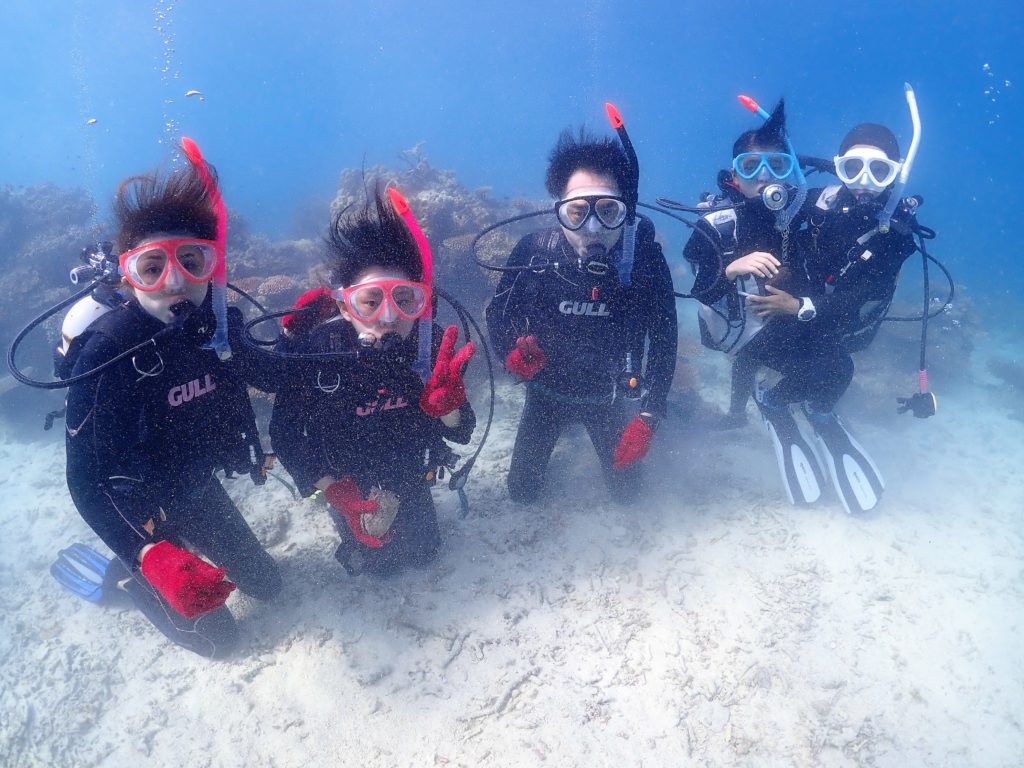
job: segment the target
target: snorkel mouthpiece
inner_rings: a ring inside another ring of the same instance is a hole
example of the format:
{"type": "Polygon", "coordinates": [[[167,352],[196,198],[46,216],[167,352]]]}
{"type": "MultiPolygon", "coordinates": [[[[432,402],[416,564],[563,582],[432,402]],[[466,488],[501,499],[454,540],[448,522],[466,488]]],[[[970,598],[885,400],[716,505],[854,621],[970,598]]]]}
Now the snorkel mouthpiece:
{"type": "Polygon", "coordinates": [[[921,123],[915,93],[910,83],[904,83],[905,95],[911,117],[913,129],[912,141],[902,165],[898,178],[891,191],[886,205],[878,216],[879,232],[884,233],[888,232],[890,228],[891,218],[904,192],[909,176],[912,165],[917,153],[921,132],[921,123]]]}
{"type": "Polygon", "coordinates": [[[231,359],[232,353],[228,339],[226,277],[226,242],[227,220],[226,208],[216,182],[197,144],[188,137],[182,137],[181,142],[182,150],[202,181],[216,216],[215,250],[217,261],[213,274],[213,309],[216,322],[216,327],[214,335],[208,346],[216,351],[221,360],[231,359]]]}
{"type": "MultiPolygon", "coordinates": [[[[423,282],[433,289],[432,276],[433,267],[430,246],[407,202],[400,192],[395,187],[388,187],[386,191],[395,210],[405,223],[417,245],[420,254],[423,282]]],[[[419,320],[418,333],[418,354],[414,369],[425,383],[431,375],[432,319],[432,307],[429,303],[423,315],[419,320]]]]}
{"type": "Polygon", "coordinates": [[[627,189],[622,191],[627,210],[627,216],[623,232],[622,255],[619,265],[620,284],[626,286],[630,285],[634,260],[637,223],[636,211],[638,199],[639,169],[637,156],[620,113],[614,105],[609,102],[604,105],[611,125],[615,129],[629,163],[628,180],[627,189]]]}
{"type": "MultiPolygon", "coordinates": [[[[808,185],[796,153],[787,132],[785,140],[787,150],[794,160],[794,170],[797,180],[797,190],[790,204],[783,209],[771,207],[767,198],[765,198],[766,207],[776,211],[776,228],[780,231],[787,229],[789,225],[806,200],[808,185]]],[[[756,100],[749,96],[740,94],[737,98],[743,106],[760,117],[767,122],[771,116],[756,100]]],[[[785,201],[781,204],[785,207],[785,201]]]]}

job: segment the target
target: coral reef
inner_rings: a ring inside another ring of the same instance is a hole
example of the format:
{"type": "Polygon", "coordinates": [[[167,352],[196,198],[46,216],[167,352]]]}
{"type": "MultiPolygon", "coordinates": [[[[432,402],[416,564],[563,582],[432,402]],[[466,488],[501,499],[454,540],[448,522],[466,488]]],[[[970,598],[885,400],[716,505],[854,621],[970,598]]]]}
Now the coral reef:
{"type": "MultiPolygon", "coordinates": [[[[27,321],[58,301],[68,296],[70,286],[68,276],[70,268],[77,264],[77,255],[85,244],[96,237],[93,227],[94,202],[82,189],[66,189],[47,184],[28,187],[3,186],[0,190],[0,254],[4,255],[3,268],[0,272],[0,342],[5,350],[17,332],[27,321]]],[[[18,358],[19,366],[33,365],[37,371],[48,371],[52,368],[49,343],[56,343],[56,334],[52,332],[47,345],[28,344],[18,358]]]]}

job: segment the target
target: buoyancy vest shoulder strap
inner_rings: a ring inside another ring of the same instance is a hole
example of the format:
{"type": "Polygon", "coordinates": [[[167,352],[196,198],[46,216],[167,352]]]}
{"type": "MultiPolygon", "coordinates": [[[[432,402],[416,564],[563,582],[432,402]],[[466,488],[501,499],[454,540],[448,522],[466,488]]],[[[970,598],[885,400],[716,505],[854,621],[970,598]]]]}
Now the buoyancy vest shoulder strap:
{"type": "Polygon", "coordinates": [[[723,255],[732,254],[738,245],[738,234],[737,229],[738,217],[735,209],[729,208],[708,213],[701,218],[718,234],[723,248],[723,255]]]}
{"type": "Polygon", "coordinates": [[[842,185],[833,185],[823,188],[815,204],[815,208],[822,211],[830,211],[835,205],[839,192],[842,188],[842,185]]]}

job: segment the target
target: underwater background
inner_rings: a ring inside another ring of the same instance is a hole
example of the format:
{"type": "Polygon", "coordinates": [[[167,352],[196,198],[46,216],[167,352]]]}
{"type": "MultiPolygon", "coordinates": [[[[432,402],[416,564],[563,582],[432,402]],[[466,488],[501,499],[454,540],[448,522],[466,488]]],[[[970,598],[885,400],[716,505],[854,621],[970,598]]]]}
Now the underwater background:
{"type": "MultiPolygon", "coordinates": [[[[100,610],[61,591],[47,572],[57,550],[72,541],[97,542],[66,494],[62,424],[44,433],[42,418],[64,395],[0,384],[0,765],[322,765],[558,765],[1019,766],[1024,748],[1024,667],[1019,650],[1024,607],[1023,443],[1024,395],[1021,204],[1024,193],[1024,11],[1020,2],[610,2],[372,2],[4,0],[0,19],[0,349],[33,317],[72,293],[67,277],[85,243],[111,236],[110,205],[124,177],[176,164],[179,136],[193,137],[218,170],[229,211],[228,278],[278,310],[312,283],[330,207],[361,201],[367,183],[396,178],[431,237],[442,284],[480,313],[492,285],[468,255],[468,239],[485,225],[543,204],[546,160],[560,130],[581,125],[609,135],[603,104],[619,106],[640,159],[642,198],[695,202],[728,163],[734,137],[759,123],[735,98],[745,92],[769,107],[785,96],[790,133],[798,153],[831,158],[849,127],[868,120],[892,127],[905,154],[912,131],[902,84],[915,88],[924,132],[906,192],[924,197],[918,220],[938,232],[928,249],[954,274],[954,305],[929,325],[929,363],[940,412],[927,422],[895,414],[895,397],[916,389],[918,324],[890,322],[857,361],[857,375],[841,407],[881,465],[889,485],[879,513],[849,517],[834,499],[810,511],[787,504],[762,424],[715,435],[682,418],[666,422],[651,453],[647,507],[624,510],[609,503],[589,450],[567,437],[555,455],[552,501],[534,515],[510,502],[504,483],[523,391],[499,372],[495,426],[468,488],[474,511],[464,520],[453,494],[436,492],[447,547],[437,570],[378,585],[344,577],[331,557],[336,537],[322,509],[275,482],[254,490],[240,480],[229,491],[285,574],[286,596],[268,608],[237,598],[246,633],[239,658],[213,668],[168,646],[136,612],[100,610]]],[[[693,301],[677,302],[682,344],[673,397],[696,391],[715,408],[728,400],[728,358],[699,348],[693,301]]],[[[46,380],[59,316],[27,338],[18,361],[46,380]]],[[[679,292],[691,286],[679,251],[690,230],[655,214],[679,292]]],[[[913,254],[902,268],[898,312],[921,311],[921,259],[913,254]]],[[[483,414],[483,366],[473,365],[470,397],[483,414]]],[[[933,311],[946,295],[945,280],[932,268],[933,311]]],[[[515,239],[510,233],[487,250],[501,261],[515,239]]]]}
{"type": "MultiPolygon", "coordinates": [[[[281,237],[295,230],[304,205],[333,197],[341,169],[396,163],[398,152],[418,145],[434,167],[451,169],[467,188],[490,187],[493,195],[543,198],[544,160],[560,128],[582,124],[606,133],[603,102],[612,101],[622,110],[642,163],[641,198],[668,196],[689,201],[713,187],[716,171],[728,162],[732,138],[757,122],[734,98],[746,92],[768,106],[785,96],[796,151],[831,158],[847,128],[861,121],[879,121],[893,128],[905,153],[911,130],[902,89],[905,80],[915,87],[923,122],[923,138],[908,190],[926,198],[920,219],[940,233],[932,249],[983,302],[986,325],[1020,324],[1018,206],[1024,187],[1021,165],[1023,12],[1016,2],[638,2],[394,2],[133,2],[107,3],[7,0],[0,29],[0,71],[5,72],[0,131],[0,184],[84,186],[97,203],[101,223],[120,179],[167,161],[169,145],[182,133],[196,139],[221,172],[227,201],[257,231],[281,237]]],[[[657,226],[681,243],[687,232],[661,216],[657,226]]]]}

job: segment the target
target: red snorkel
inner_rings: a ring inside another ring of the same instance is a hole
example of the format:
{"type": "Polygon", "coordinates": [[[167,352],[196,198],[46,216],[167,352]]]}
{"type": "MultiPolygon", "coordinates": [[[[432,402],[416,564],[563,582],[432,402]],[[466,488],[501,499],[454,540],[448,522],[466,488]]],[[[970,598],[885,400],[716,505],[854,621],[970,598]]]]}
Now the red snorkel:
{"type": "Polygon", "coordinates": [[[627,218],[623,234],[622,255],[619,266],[620,283],[624,286],[630,285],[635,253],[635,241],[637,225],[636,211],[638,199],[639,169],[638,159],[620,113],[614,105],[608,102],[605,106],[607,116],[619,139],[629,164],[627,189],[621,190],[627,207],[627,218]]]}
{"type": "MultiPolygon", "coordinates": [[[[412,235],[420,253],[422,272],[422,282],[433,289],[432,275],[433,267],[430,245],[403,195],[396,188],[388,187],[387,193],[396,212],[403,220],[412,235]]],[[[425,383],[430,378],[431,372],[432,322],[432,307],[429,303],[419,322],[419,340],[417,360],[414,369],[425,383]]]]}
{"type": "Polygon", "coordinates": [[[212,277],[213,283],[213,308],[216,321],[216,329],[209,346],[216,351],[220,359],[229,359],[232,354],[228,338],[227,326],[226,271],[226,249],[227,217],[226,208],[216,182],[197,144],[188,137],[181,137],[181,148],[203,183],[216,217],[216,228],[215,245],[217,261],[212,277]]]}

